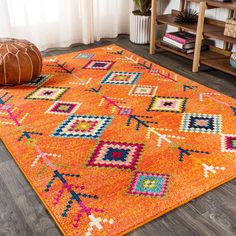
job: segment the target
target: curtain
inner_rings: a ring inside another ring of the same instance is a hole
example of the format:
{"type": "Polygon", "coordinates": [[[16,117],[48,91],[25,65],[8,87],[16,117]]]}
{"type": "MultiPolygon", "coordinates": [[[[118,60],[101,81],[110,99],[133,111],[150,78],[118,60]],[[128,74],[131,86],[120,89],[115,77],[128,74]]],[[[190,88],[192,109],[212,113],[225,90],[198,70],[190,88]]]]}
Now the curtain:
{"type": "Polygon", "coordinates": [[[42,50],[52,47],[65,47],[75,43],[81,43],[88,44],[106,37],[115,37],[121,33],[129,33],[129,14],[133,7],[132,0],[0,0],[0,37],[10,37],[26,39],[34,43],[42,50]]]}

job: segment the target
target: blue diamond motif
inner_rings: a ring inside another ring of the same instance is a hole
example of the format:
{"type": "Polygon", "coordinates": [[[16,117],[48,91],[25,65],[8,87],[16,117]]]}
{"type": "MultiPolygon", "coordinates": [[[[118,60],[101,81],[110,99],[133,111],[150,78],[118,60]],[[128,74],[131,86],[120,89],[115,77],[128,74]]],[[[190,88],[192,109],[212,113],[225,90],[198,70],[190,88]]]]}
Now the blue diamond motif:
{"type": "Polygon", "coordinates": [[[120,149],[116,148],[115,149],[113,148],[109,148],[108,151],[103,159],[104,161],[108,160],[109,161],[119,161],[126,162],[129,152],[129,150],[120,149]]]}
{"type": "Polygon", "coordinates": [[[94,139],[98,139],[102,134],[111,122],[113,119],[113,117],[103,116],[78,115],[77,115],[71,115],[54,131],[52,135],[53,137],[72,138],[94,139]]]}
{"type": "Polygon", "coordinates": [[[166,174],[157,174],[140,172],[136,172],[134,175],[129,191],[130,194],[139,195],[149,196],[154,197],[164,197],[166,194],[170,176],[166,174]]]}

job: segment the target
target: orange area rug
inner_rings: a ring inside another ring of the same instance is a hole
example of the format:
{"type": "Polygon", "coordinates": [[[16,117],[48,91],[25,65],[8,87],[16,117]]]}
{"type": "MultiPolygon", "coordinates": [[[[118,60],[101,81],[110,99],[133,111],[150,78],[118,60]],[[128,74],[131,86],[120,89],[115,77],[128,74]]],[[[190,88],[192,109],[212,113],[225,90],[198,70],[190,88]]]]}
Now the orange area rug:
{"type": "Polygon", "coordinates": [[[0,133],[2,139],[23,173],[52,216],[64,235],[118,235],[126,233],[236,177],[236,100],[196,83],[157,65],[115,45],[108,46],[44,59],[43,75],[29,84],[12,88],[6,87],[0,91],[0,133]]]}

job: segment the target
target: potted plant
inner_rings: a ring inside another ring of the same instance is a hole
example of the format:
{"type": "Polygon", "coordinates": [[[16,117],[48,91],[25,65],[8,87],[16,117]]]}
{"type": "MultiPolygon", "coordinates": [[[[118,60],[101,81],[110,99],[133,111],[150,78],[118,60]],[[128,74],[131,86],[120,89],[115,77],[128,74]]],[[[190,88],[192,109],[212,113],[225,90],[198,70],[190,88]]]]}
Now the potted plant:
{"type": "Polygon", "coordinates": [[[137,10],[135,10],[131,13],[130,18],[130,38],[131,42],[138,44],[145,44],[149,43],[150,37],[150,30],[151,14],[151,10],[150,12],[151,6],[151,0],[133,0],[135,4],[137,10]]]}

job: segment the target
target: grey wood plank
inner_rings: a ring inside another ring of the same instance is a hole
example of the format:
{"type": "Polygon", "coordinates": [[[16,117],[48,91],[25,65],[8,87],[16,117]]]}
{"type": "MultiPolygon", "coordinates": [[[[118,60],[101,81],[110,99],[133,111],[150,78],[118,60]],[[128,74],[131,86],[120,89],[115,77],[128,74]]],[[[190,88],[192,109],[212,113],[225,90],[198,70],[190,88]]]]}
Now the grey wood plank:
{"type": "Polygon", "coordinates": [[[12,158],[10,154],[7,150],[5,146],[1,140],[0,138],[0,163],[10,160],[12,160],[12,158]]]}
{"type": "MultiPolygon", "coordinates": [[[[0,184],[0,235],[3,236],[25,235],[34,235],[33,232],[27,223],[27,222],[21,211],[21,209],[17,206],[15,202],[15,198],[13,197],[9,191],[10,186],[7,186],[1,179],[0,184]]],[[[1,168],[0,171],[1,173],[1,168]]]]}
{"type": "MultiPolygon", "coordinates": [[[[26,180],[23,175],[17,167],[13,160],[0,163],[0,179],[1,179],[0,183],[4,184],[7,188],[7,192],[11,197],[11,201],[5,200],[9,204],[14,203],[14,214],[15,216],[15,209],[20,209],[16,213],[21,215],[20,218],[27,227],[24,234],[24,230],[20,235],[43,235],[41,236],[51,235],[61,235],[58,230],[55,224],[51,218],[47,213],[46,210],[26,180]]],[[[0,199],[4,199],[4,191],[0,197],[0,198],[0,199]]],[[[5,214],[1,207],[0,210],[5,214]]],[[[11,222],[13,225],[14,221],[11,222]]],[[[18,223],[16,218],[15,222],[16,221],[18,223]]],[[[11,229],[11,227],[8,228],[11,229]]]]}

